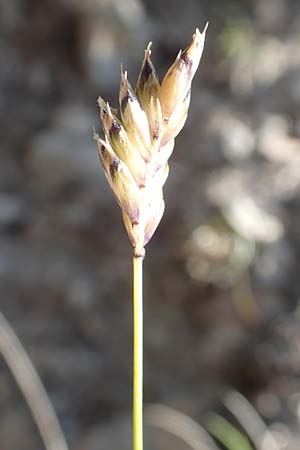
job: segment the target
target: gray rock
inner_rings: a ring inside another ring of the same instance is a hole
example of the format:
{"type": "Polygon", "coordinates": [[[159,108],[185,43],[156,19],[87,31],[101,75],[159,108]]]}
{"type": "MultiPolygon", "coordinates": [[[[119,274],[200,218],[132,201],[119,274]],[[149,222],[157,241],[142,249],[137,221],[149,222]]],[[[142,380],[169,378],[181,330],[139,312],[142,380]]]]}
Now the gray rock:
{"type": "Polygon", "coordinates": [[[0,193],[0,229],[6,229],[10,227],[20,226],[25,224],[27,217],[25,207],[21,200],[16,197],[16,196],[9,194],[0,193]]]}
{"type": "Polygon", "coordinates": [[[220,147],[226,157],[233,161],[243,160],[250,157],[254,150],[255,144],[255,136],[253,131],[249,125],[240,116],[226,108],[217,107],[210,114],[208,126],[213,138],[216,137],[220,140],[220,147]]]}

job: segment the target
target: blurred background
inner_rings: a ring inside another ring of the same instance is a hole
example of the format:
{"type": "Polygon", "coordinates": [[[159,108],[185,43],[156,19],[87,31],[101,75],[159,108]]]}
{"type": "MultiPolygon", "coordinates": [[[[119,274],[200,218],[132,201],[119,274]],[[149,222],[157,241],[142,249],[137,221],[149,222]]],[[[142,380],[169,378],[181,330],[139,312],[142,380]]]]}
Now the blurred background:
{"type": "MultiPolygon", "coordinates": [[[[194,419],[213,435],[218,449],[299,450],[300,390],[300,55],[300,0],[85,0],[0,0],[0,308],[26,348],[46,387],[72,450],[130,449],[131,372],[131,248],[122,223],[120,212],[105,181],[91,133],[93,125],[100,130],[96,100],[99,94],[117,106],[121,60],[134,85],[148,40],[153,40],[152,59],[161,78],[179,50],[187,45],[197,25],[201,29],[210,21],[203,58],[193,83],[192,98],[188,121],[176,141],[176,147],[170,163],[170,175],[165,188],[166,210],[162,223],[148,247],[145,268],[145,402],[167,405],[194,419]],[[250,428],[262,419],[268,426],[260,428],[260,443],[256,443],[250,428]],[[276,442],[265,444],[271,430],[276,442]],[[251,448],[241,441],[247,434],[251,448]],[[243,410],[248,411],[248,420],[243,420],[243,410]]],[[[43,445],[24,399],[3,359],[0,363],[0,440],[2,450],[37,450],[43,445]]],[[[186,450],[191,445],[151,426],[154,439],[150,450],[186,450]]],[[[170,410],[152,410],[152,418],[167,415],[175,428],[170,410]]]]}

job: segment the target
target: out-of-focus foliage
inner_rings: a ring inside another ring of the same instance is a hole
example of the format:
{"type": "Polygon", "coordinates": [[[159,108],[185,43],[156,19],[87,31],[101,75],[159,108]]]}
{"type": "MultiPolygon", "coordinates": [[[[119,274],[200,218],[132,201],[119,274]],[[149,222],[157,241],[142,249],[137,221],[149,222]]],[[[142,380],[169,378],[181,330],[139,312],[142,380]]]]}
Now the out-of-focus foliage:
{"type": "MultiPolygon", "coordinates": [[[[285,450],[299,450],[299,364],[300,168],[300,13],[298,0],[227,0],[187,0],[180,2],[172,0],[25,0],[0,0],[0,288],[1,308],[31,356],[52,399],[72,449],[125,449],[131,405],[131,358],[130,249],[119,216],[100,168],[91,130],[99,122],[96,101],[99,93],[116,105],[121,60],[130,78],[135,80],[147,41],[153,40],[153,57],[160,79],[175,58],[178,48],[184,48],[195,28],[208,22],[207,43],[198,73],[194,80],[189,119],[178,137],[165,192],[167,208],[154,242],[149,245],[145,281],[145,401],[166,403],[200,422],[212,411],[236,426],[217,406],[229,384],[243,394],[267,423],[285,450]]],[[[41,448],[33,422],[4,363],[0,371],[0,443],[5,450],[41,448]]],[[[173,449],[169,439],[164,447],[173,449]]]]}
{"type": "Polygon", "coordinates": [[[229,450],[253,450],[253,448],[250,444],[246,436],[238,430],[225,419],[218,415],[214,415],[210,417],[209,427],[213,435],[229,450]]]}

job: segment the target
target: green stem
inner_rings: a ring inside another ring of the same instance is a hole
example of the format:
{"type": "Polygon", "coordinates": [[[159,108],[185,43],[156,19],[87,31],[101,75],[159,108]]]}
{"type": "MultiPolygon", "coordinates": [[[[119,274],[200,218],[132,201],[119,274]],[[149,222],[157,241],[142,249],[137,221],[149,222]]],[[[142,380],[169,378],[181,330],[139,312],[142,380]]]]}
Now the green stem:
{"type": "Polygon", "coordinates": [[[133,260],[133,450],[143,450],[143,256],[138,256],[134,255],[133,260]]]}

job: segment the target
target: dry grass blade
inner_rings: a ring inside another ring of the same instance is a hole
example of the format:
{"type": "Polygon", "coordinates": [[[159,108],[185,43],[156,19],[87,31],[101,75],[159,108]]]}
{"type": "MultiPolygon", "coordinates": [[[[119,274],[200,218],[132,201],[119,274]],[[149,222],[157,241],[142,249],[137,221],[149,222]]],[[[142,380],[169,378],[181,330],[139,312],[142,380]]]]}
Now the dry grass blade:
{"type": "Polygon", "coordinates": [[[34,418],[47,450],[69,450],[54,410],[38,375],[21,343],[13,330],[1,312],[0,313],[0,350],[7,364],[14,376],[25,398],[34,418]]]}
{"type": "Polygon", "coordinates": [[[208,433],[198,423],[188,416],[172,408],[162,405],[152,404],[154,405],[147,405],[145,409],[145,423],[150,426],[159,428],[174,435],[179,438],[187,444],[194,450],[218,450],[214,442],[208,433]]]}

